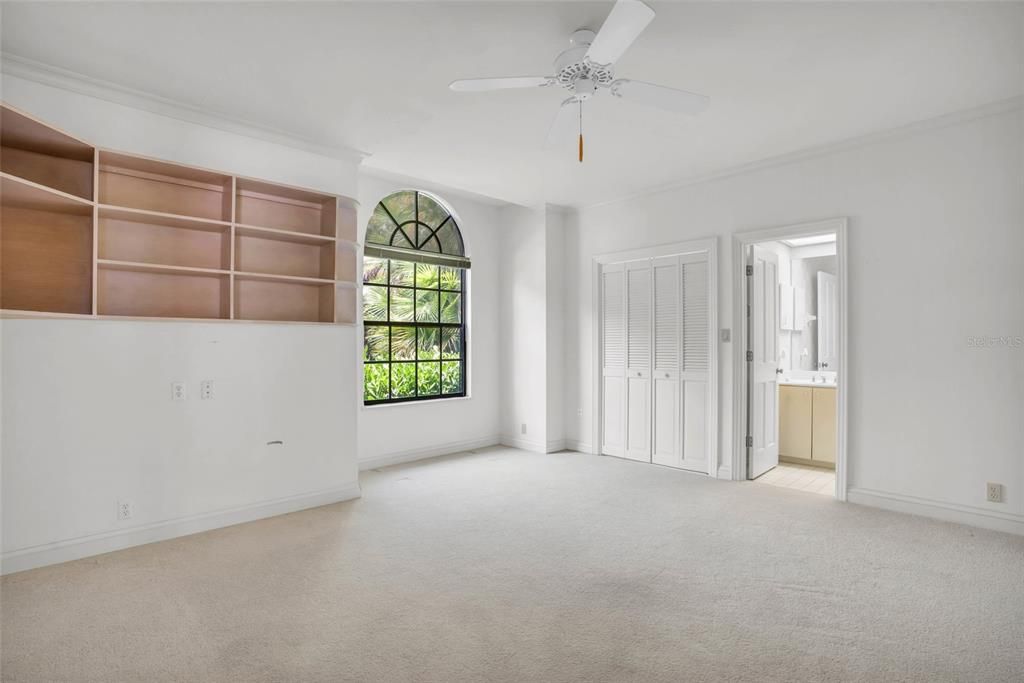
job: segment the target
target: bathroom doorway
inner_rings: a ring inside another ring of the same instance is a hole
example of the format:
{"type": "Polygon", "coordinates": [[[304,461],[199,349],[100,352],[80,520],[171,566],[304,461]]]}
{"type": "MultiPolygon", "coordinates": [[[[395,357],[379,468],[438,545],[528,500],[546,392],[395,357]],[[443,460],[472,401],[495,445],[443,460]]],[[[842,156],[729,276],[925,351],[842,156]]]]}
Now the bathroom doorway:
{"type": "Polygon", "coordinates": [[[845,282],[846,222],[844,218],[735,235],[734,241],[736,337],[734,403],[735,447],[733,457],[734,477],[846,499],[845,409],[847,392],[845,282]]]}

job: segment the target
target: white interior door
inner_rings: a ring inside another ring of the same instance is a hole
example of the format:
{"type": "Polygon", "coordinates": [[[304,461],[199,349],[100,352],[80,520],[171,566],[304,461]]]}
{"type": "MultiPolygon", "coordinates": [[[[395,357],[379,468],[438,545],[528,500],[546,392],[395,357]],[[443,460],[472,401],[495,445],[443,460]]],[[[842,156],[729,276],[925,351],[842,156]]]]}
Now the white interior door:
{"type": "Polygon", "coordinates": [[[752,248],[748,295],[750,306],[748,357],[749,397],[749,460],[748,475],[752,480],[778,465],[779,448],[778,439],[778,407],[779,325],[778,308],[779,284],[778,255],[755,244],[752,248]]]}
{"type": "Polygon", "coordinates": [[[708,254],[705,252],[680,256],[680,271],[682,314],[682,370],[680,374],[681,392],[681,428],[682,442],[680,467],[694,471],[709,473],[709,464],[712,460],[714,440],[711,433],[709,397],[710,393],[710,362],[713,331],[710,326],[709,307],[709,275],[708,254]]]}
{"type": "Polygon", "coordinates": [[[650,434],[651,430],[651,382],[652,332],[652,270],[650,260],[625,263],[626,287],[626,347],[625,402],[626,406],[625,423],[625,450],[623,454],[626,458],[651,462],[650,434]]]}
{"type": "Polygon", "coordinates": [[[602,383],[601,391],[602,413],[601,454],[620,456],[624,454],[625,434],[625,351],[626,347],[625,300],[625,270],[622,264],[611,264],[603,266],[601,274],[601,309],[602,383]]]}
{"type": "Polygon", "coordinates": [[[676,467],[682,467],[681,421],[682,413],[679,378],[681,335],[682,330],[681,309],[682,288],[680,280],[680,266],[678,257],[661,257],[653,260],[652,267],[654,318],[654,351],[652,380],[653,390],[652,461],[658,464],[676,467]]]}
{"type": "Polygon", "coordinates": [[[838,358],[837,341],[838,326],[837,321],[837,276],[819,270],[817,274],[817,353],[818,369],[828,371],[836,371],[838,358]]]}

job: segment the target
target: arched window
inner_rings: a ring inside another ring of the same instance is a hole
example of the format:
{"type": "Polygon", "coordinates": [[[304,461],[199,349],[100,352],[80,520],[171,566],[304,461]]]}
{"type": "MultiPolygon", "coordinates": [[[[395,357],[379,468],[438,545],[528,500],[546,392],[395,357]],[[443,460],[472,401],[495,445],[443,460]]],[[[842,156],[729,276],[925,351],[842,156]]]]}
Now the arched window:
{"type": "Polygon", "coordinates": [[[375,208],[367,227],[364,252],[363,297],[364,344],[364,404],[374,404],[465,396],[467,347],[465,319],[466,272],[471,262],[466,258],[462,237],[454,217],[437,199],[419,191],[403,190],[384,198],[375,208]]]}

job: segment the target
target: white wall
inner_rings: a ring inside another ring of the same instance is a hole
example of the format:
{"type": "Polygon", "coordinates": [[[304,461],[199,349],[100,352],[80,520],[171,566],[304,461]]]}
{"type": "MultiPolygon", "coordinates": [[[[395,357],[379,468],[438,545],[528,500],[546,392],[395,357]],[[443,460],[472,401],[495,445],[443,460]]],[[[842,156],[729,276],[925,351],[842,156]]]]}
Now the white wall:
{"type": "MultiPolygon", "coordinates": [[[[499,303],[498,299],[500,208],[498,204],[483,201],[417,180],[394,180],[363,173],[360,179],[359,231],[362,236],[374,208],[381,199],[400,189],[417,189],[429,191],[444,200],[454,211],[472,263],[468,280],[468,306],[469,392],[466,398],[451,399],[365,407],[359,408],[360,460],[363,469],[499,443],[499,303]]],[[[356,346],[361,358],[361,343],[356,346]]]]}
{"type": "Polygon", "coordinates": [[[547,245],[547,218],[545,208],[529,208],[510,206],[502,209],[501,256],[501,382],[502,386],[501,423],[502,443],[540,452],[547,451],[547,329],[546,288],[547,268],[544,256],[547,245]]]}
{"type": "MultiPolygon", "coordinates": [[[[973,348],[972,337],[1024,336],[1024,268],[1024,113],[1019,109],[918,131],[834,153],[578,211],[567,230],[567,359],[567,428],[569,440],[591,450],[592,378],[591,264],[594,254],[701,237],[721,237],[719,313],[723,326],[732,321],[731,235],[738,231],[793,224],[838,216],[849,216],[850,351],[849,468],[851,499],[1024,529],[1024,345],[1012,343],[973,348]],[[1005,503],[985,502],[985,481],[1005,484],[1005,503]]],[[[732,454],[732,351],[721,348],[720,454],[732,454]]]]}
{"type": "MultiPolygon", "coordinates": [[[[4,320],[2,324],[3,414],[2,454],[3,568],[10,571],[359,495],[356,456],[355,358],[354,327],[335,326],[105,321],[4,320]],[[116,502],[123,497],[134,501],[135,515],[130,521],[117,521],[116,502]],[[186,381],[190,395],[184,403],[171,402],[170,382],[186,381]],[[215,400],[199,401],[198,382],[214,380],[215,400]],[[265,442],[279,439],[284,446],[267,446],[265,442]]],[[[338,160],[8,76],[3,81],[4,101],[98,145],[353,196],[356,173],[355,162],[338,160]]]]}
{"type": "Polygon", "coordinates": [[[545,262],[545,287],[546,389],[546,413],[545,436],[546,450],[550,452],[565,449],[564,403],[565,399],[565,314],[564,271],[565,250],[564,233],[566,216],[564,210],[548,205],[545,209],[545,249],[543,257],[545,262]]]}

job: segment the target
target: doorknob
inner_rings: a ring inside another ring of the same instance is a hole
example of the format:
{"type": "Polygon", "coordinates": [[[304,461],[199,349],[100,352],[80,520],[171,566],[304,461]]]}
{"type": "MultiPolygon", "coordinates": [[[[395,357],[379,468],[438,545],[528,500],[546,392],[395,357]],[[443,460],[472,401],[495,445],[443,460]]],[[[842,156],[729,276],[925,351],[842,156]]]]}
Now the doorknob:
{"type": "Polygon", "coordinates": [[[783,369],[781,368],[777,368],[775,371],[776,374],[779,375],[783,374],[783,369]]]}
{"type": "Polygon", "coordinates": [[[665,373],[665,377],[667,380],[670,376],[670,374],[669,373],[665,373]]]}

